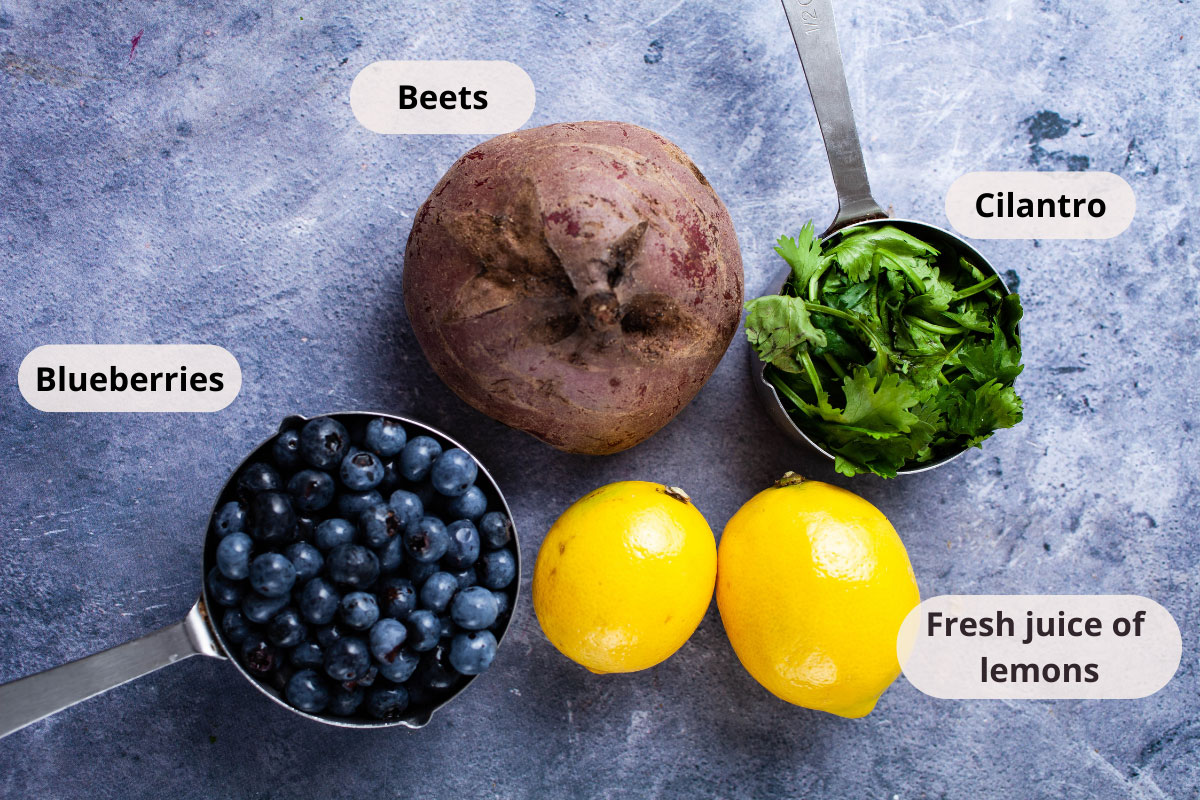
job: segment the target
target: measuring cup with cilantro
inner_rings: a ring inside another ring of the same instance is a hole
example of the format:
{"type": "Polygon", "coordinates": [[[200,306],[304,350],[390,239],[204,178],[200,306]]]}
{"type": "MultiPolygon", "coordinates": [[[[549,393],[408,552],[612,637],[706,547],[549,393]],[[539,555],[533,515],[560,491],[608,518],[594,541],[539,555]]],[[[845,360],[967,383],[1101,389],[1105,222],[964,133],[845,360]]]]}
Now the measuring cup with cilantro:
{"type": "Polygon", "coordinates": [[[1015,426],[1022,418],[1022,404],[1012,385],[1022,368],[1018,324],[1022,311],[1018,294],[1008,293],[996,273],[986,273],[949,247],[940,250],[891,224],[862,225],[817,241],[811,220],[795,240],[781,236],[775,249],[792,269],[781,294],[761,297],[747,303],[746,335],[764,365],[764,378],[774,386],[794,423],[834,458],[837,471],[848,476],[869,472],[885,477],[947,459],[986,440],[996,429],[1015,426]]]}

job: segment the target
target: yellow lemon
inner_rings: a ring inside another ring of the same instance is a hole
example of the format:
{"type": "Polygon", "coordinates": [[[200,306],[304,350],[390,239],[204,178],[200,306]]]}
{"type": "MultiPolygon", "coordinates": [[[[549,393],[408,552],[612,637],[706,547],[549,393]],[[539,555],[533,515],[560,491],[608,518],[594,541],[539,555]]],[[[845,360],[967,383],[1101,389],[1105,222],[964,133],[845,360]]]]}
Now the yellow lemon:
{"type": "Polygon", "coordinates": [[[723,624],[737,656],[751,675],[773,694],[790,703],[847,717],[863,717],[873,709],[879,697],[900,673],[895,643],[902,620],[919,602],[918,586],[904,545],[887,518],[869,502],[848,491],[822,482],[808,481],[789,473],[779,483],[753,497],[730,519],[723,532],[719,550],[717,600],[723,624]]]}
{"type": "Polygon", "coordinates": [[[552,526],[539,550],[533,578],[533,604],[539,623],[550,642],[567,657],[596,673],[632,672],[656,665],[678,650],[697,628],[711,602],[716,576],[716,545],[709,525],[684,492],[651,482],[629,481],[610,484],[590,493],[571,505],[552,526]]]}

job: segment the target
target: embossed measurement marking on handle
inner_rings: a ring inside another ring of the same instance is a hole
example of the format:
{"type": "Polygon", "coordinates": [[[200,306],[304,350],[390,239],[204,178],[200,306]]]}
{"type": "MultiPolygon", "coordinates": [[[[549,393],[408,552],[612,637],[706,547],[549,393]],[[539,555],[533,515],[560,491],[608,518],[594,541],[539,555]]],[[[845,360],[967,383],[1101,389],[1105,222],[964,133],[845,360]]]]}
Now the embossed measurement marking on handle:
{"type": "Polygon", "coordinates": [[[799,16],[799,20],[803,28],[804,35],[810,35],[816,33],[819,29],[819,23],[817,14],[815,9],[808,8],[813,2],[813,0],[798,0],[798,5],[804,7],[799,16]]]}

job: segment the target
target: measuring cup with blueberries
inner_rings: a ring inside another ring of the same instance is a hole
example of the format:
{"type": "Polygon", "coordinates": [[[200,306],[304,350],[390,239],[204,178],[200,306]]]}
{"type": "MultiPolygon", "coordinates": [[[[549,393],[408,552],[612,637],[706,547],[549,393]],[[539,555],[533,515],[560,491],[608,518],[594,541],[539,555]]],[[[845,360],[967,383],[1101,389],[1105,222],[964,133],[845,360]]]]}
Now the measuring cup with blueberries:
{"type": "Polygon", "coordinates": [[[109,650],[0,686],[0,738],[71,705],[181,659],[197,654],[230,659],[240,674],[271,699],[312,720],[347,727],[420,726],[492,664],[516,603],[519,584],[519,553],[510,510],[493,478],[467,450],[442,432],[411,419],[386,414],[355,412],[285,419],[277,434],[258,446],[228,480],[215,505],[204,544],[201,598],[182,622],[109,650]]]}

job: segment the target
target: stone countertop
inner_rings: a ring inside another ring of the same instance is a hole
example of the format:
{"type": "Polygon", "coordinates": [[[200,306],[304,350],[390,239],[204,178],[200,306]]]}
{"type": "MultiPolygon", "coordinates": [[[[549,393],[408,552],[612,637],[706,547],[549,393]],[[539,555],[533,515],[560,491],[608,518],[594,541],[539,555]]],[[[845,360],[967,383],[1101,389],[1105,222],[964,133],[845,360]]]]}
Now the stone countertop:
{"type": "Polygon", "coordinates": [[[424,730],[344,731],[308,723],[265,701],[226,664],[196,658],[144,678],[0,740],[0,794],[7,797],[472,797],[1195,798],[1200,787],[1197,417],[1200,335],[1194,206],[1200,109],[1194,4],[1019,0],[836,2],[837,21],[875,197],[899,214],[944,224],[943,195],[955,177],[972,170],[1095,169],[1121,174],[1139,199],[1133,227],[1112,241],[979,242],[993,262],[1017,275],[1025,305],[1025,422],[941,470],[895,480],[846,479],[776,436],[752,394],[740,337],[696,400],[651,441],[607,459],[564,455],[467,408],[428,369],[404,316],[399,277],[412,214],[444,170],[480,137],[379,137],[356,124],[346,99],[353,75],[375,59],[509,58],[526,68],[539,92],[532,123],[616,118],[658,129],[691,155],[729,206],[743,250],[748,297],[764,292],[779,266],[770,243],[809,219],[830,220],[836,206],[821,141],[782,9],[775,0],[616,0],[611,3],[378,2],[93,4],[4,0],[0,4],[0,257],[4,426],[0,426],[0,680],[10,680],[120,643],[180,619],[197,597],[205,516],[228,471],[287,414],[370,407],[415,415],[460,437],[497,475],[513,504],[527,567],[554,516],[584,492],[615,479],[644,478],[686,487],[717,532],[740,504],[788,468],[854,488],[891,517],[907,544],[923,593],[1139,593],[1166,605],[1184,632],[1184,661],[1168,687],[1141,701],[949,702],[921,695],[901,677],[867,719],[852,721],[785,705],[762,689],[739,667],[714,609],[678,655],[640,675],[597,677],[566,661],[543,639],[525,594],[494,668],[424,730]],[[16,367],[36,345],[72,342],[204,342],[228,347],[245,371],[241,396],[220,414],[128,415],[41,414],[17,394],[16,367]]]}

